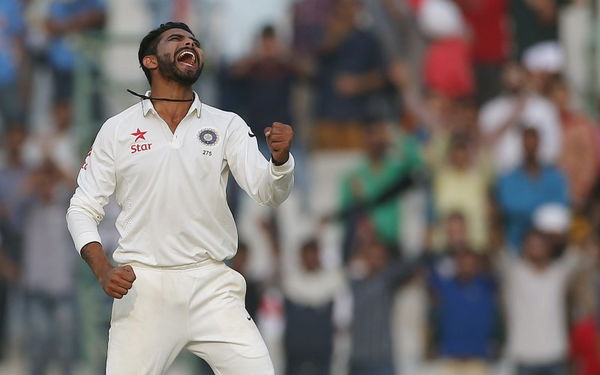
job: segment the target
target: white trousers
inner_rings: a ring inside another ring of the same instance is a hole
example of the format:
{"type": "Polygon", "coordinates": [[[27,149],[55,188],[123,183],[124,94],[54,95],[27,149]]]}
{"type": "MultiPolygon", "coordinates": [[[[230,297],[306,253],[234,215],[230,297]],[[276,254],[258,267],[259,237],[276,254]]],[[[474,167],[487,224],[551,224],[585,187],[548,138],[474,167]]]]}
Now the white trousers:
{"type": "Polygon", "coordinates": [[[241,374],[274,375],[274,369],[267,349],[254,322],[249,316],[244,305],[246,286],[244,277],[221,262],[206,260],[191,268],[177,269],[152,268],[134,264],[132,266],[137,277],[127,295],[114,301],[109,339],[106,375],[157,375],[165,372],[181,350],[185,348],[206,361],[217,375],[236,375],[241,374]]]}

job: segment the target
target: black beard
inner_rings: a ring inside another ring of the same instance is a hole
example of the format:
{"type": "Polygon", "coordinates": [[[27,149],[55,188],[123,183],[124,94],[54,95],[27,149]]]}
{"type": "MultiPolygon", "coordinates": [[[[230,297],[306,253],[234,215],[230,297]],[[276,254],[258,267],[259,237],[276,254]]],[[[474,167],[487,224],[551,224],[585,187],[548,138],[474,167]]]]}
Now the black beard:
{"type": "Polygon", "coordinates": [[[165,53],[161,56],[157,56],[158,65],[158,69],[162,76],[167,79],[174,81],[181,84],[191,86],[197,81],[201,74],[203,69],[204,64],[202,63],[199,68],[193,71],[182,71],[177,68],[175,58],[165,53]]]}

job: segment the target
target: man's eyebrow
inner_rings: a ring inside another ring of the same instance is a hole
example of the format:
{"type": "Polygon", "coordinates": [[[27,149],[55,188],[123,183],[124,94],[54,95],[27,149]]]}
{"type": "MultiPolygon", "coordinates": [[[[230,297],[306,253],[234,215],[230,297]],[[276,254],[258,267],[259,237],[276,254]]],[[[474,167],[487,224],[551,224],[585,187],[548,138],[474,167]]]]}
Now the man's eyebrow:
{"type": "MultiPolygon", "coordinates": [[[[177,33],[175,33],[170,35],[169,35],[167,39],[170,39],[174,37],[181,38],[185,38],[185,35],[177,33]]],[[[193,41],[199,45],[200,45],[200,43],[195,37],[191,36],[190,39],[194,40],[193,41]]]]}

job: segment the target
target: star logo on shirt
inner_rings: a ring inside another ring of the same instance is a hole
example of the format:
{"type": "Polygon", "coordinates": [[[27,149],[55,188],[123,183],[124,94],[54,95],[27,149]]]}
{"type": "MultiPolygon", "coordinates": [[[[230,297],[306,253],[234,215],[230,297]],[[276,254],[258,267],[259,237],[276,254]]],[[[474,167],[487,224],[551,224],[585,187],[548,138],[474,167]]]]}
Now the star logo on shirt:
{"type": "Polygon", "coordinates": [[[147,140],[145,138],[145,133],[146,135],[147,131],[141,131],[138,127],[137,130],[135,133],[131,133],[131,135],[136,137],[134,142],[136,142],[141,139],[143,140],[147,140]]]}

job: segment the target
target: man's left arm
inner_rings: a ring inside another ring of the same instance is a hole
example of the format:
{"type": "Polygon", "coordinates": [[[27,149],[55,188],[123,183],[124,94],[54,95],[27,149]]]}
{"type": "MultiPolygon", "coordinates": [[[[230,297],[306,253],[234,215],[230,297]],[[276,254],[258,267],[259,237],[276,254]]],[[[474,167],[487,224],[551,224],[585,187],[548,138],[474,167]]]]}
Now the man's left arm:
{"type": "Polygon", "coordinates": [[[240,186],[255,200],[261,204],[276,207],[285,201],[291,192],[294,181],[293,173],[294,169],[294,160],[290,152],[293,135],[293,129],[288,125],[276,123],[265,129],[265,135],[271,154],[271,160],[267,161],[258,149],[256,137],[264,136],[259,134],[254,135],[248,126],[239,116],[235,116],[230,124],[227,132],[225,148],[225,157],[235,179],[240,186]]]}

